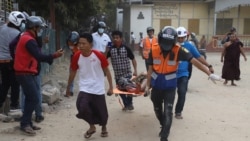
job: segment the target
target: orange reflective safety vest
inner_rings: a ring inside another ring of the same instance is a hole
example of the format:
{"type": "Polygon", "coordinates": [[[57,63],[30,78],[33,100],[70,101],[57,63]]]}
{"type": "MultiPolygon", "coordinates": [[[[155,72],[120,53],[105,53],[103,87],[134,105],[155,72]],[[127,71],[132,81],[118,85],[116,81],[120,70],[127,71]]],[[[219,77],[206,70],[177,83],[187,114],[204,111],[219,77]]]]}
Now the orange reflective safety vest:
{"type": "Polygon", "coordinates": [[[153,37],[151,42],[150,43],[150,38],[149,37],[145,37],[143,40],[143,57],[146,59],[148,59],[149,55],[148,57],[151,47],[152,49],[152,46],[156,44],[157,42],[158,44],[158,41],[156,37],[153,37]]]}
{"type": "Polygon", "coordinates": [[[157,44],[152,46],[152,50],[153,68],[153,72],[151,76],[151,86],[154,88],[162,90],[176,88],[177,86],[177,77],[176,70],[177,72],[179,61],[178,63],[177,57],[178,59],[178,54],[180,47],[181,46],[175,45],[172,49],[164,59],[160,46],[157,44]]]}

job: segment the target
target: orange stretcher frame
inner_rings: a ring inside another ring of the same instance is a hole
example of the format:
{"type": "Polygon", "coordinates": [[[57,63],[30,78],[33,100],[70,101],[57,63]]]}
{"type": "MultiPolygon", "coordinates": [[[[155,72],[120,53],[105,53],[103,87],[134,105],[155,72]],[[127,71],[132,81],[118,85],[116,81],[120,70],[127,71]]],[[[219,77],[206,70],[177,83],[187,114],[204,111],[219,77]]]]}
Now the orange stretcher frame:
{"type": "Polygon", "coordinates": [[[117,95],[121,94],[130,95],[136,97],[136,96],[140,96],[144,95],[144,92],[139,92],[138,94],[134,93],[131,93],[126,91],[122,91],[117,88],[114,88],[113,90],[113,94],[117,95]]]}
{"type": "MultiPolygon", "coordinates": [[[[125,91],[122,91],[117,88],[114,88],[113,90],[113,94],[117,95],[121,94],[130,95],[136,97],[136,96],[140,96],[144,95],[144,92],[139,92],[138,94],[125,91]]],[[[131,80],[132,79],[136,77],[137,76],[132,76],[131,80]]]]}

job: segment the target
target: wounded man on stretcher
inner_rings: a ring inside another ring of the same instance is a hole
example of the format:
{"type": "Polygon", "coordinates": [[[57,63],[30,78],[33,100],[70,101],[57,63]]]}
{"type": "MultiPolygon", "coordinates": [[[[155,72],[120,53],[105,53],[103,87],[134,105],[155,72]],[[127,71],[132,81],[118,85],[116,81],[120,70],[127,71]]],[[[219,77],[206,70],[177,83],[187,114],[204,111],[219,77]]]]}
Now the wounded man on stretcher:
{"type": "Polygon", "coordinates": [[[130,93],[136,94],[140,94],[145,91],[147,81],[146,77],[147,79],[147,73],[141,73],[140,75],[132,77],[132,79],[130,79],[122,77],[118,80],[117,87],[118,90],[130,93]]]}

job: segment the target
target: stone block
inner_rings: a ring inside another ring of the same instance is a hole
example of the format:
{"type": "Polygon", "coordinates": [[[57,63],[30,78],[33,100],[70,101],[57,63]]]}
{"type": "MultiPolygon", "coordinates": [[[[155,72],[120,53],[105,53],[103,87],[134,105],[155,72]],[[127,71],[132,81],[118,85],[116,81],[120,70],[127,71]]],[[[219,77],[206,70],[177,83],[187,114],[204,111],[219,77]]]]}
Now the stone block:
{"type": "Polygon", "coordinates": [[[49,85],[44,85],[42,88],[43,102],[48,104],[50,105],[54,103],[60,99],[60,90],[56,87],[49,85]]]}

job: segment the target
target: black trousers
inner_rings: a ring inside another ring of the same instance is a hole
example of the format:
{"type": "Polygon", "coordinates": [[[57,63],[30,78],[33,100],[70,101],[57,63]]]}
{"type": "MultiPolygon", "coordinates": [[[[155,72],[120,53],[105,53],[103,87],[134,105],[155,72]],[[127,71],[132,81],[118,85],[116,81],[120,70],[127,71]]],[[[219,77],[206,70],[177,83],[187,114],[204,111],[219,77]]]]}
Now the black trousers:
{"type": "Polygon", "coordinates": [[[173,105],[175,97],[176,89],[160,90],[158,90],[153,88],[151,92],[151,101],[152,99],[155,114],[160,123],[162,127],[160,134],[161,138],[168,138],[169,135],[172,122],[173,114],[173,105]]]}
{"type": "Polygon", "coordinates": [[[11,87],[11,102],[10,106],[12,107],[16,107],[16,109],[19,105],[19,100],[20,84],[17,82],[15,74],[13,67],[13,62],[8,62],[10,63],[0,63],[0,71],[1,75],[0,80],[0,107],[4,103],[8,93],[8,92],[11,87]]]}

